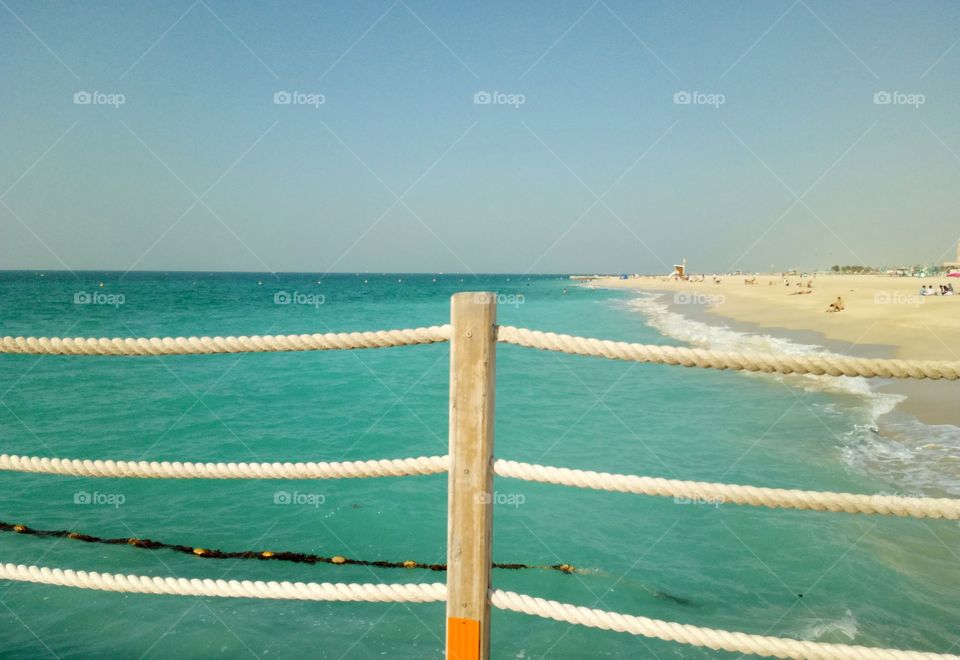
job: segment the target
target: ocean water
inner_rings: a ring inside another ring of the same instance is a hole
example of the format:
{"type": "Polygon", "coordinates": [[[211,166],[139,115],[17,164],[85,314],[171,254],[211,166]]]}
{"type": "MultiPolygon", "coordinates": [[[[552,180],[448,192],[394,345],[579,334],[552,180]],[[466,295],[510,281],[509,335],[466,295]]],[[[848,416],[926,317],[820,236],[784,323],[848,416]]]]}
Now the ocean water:
{"type": "MultiPolygon", "coordinates": [[[[494,586],[572,603],[703,626],[815,640],[946,652],[958,642],[960,527],[950,522],[762,509],[582,490],[496,479],[494,561],[575,565],[582,573],[495,570],[494,586]]],[[[925,426],[897,411],[898,399],[861,380],[751,375],[609,361],[500,346],[497,358],[496,455],[552,465],[686,479],[866,493],[960,495],[958,428],[925,426]]],[[[449,347],[442,344],[363,351],[142,358],[0,356],[0,437],[3,453],[82,458],[215,461],[360,460],[446,453],[449,347]]],[[[0,272],[0,335],[127,336],[276,334],[412,327],[448,322],[450,294],[464,289],[502,293],[499,317],[504,324],[629,341],[811,352],[825,349],[706,325],[677,313],[656,296],[585,289],[562,277],[372,274],[76,273],[0,272]]],[[[446,476],[332,481],[201,481],[93,479],[2,473],[0,520],[48,529],[69,529],[100,536],[138,537],[221,550],[286,550],[376,560],[445,561],[446,476]]],[[[305,603],[117,594],[7,582],[0,585],[0,653],[5,657],[437,657],[443,650],[444,604],[305,603]]],[[[0,532],[0,556],[4,562],[149,575],[345,582],[444,581],[443,572],[206,559],[169,552],[27,536],[0,532]]],[[[734,657],[728,654],[494,611],[492,651],[497,658],[734,657]]]]}

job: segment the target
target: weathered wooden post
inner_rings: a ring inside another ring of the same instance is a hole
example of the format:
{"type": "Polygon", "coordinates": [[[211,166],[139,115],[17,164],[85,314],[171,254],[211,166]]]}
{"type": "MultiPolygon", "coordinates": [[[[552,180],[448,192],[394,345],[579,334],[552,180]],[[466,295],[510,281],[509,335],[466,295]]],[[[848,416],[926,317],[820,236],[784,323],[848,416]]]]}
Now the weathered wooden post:
{"type": "Polygon", "coordinates": [[[451,341],[449,427],[448,531],[446,656],[448,660],[486,660],[489,656],[490,630],[490,611],[487,594],[490,584],[493,495],[494,396],[495,392],[496,318],[496,293],[456,293],[451,300],[451,341]]]}

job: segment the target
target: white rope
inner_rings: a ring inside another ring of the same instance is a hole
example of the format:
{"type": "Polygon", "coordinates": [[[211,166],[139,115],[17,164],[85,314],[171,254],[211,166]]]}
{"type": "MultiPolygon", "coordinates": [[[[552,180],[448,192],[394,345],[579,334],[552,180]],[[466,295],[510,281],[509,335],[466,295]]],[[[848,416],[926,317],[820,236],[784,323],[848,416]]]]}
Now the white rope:
{"type": "Polygon", "coordinates": [[[951,659],[960,660],[960,656],[953,655],[805,641],[721,630],[671,622],[577,606],[501,590],[490,591],[490,602],[495,607],[564,622],[665,640],[737,653],[784,658],[812,659],[891,660],[951,659]]]}
{"type": "Polygon", "coordinates": [[[370,348],[425,344],[447,341],[450,335],[450,325],[423,328],[366,332],[226,337],[106,338],[91,338],[3,337],[0,341],[0,353],[74,355],[155,355],[301,351],[370,348]]]}
{"type": "Polygon", "coordinates": [[[539,482],[610,491],[672,497],[692,502],[717,504],[724,503],[795,509],[904,516],[960,520],[960,499],[903,497],[883,495],[870,495],[771,488],[647,477],[553,467],[497,459],[494,463],[494,472],[499,476],[539,482]]]}
{"type": "Polygon", "coordinates": [[[923,361],[855,358],[832,355],[810,355],[806,356],[718,351],[681,347],[627,343],[542,332],[501,325],[498,329],[498,341],[537,349],[622,360],[706,368],[817,375],[960,380],[960,362],[940,361],[923,361]]]}
{"type": "MultiPolygon", "coordinates": [[[[723,503],[797,509],[949,519],[960,520],[960,499],[903,497],[886,495],[871,495],[770,488],[646,477],[538,465],[498,459],[493,463],[494,472],[501,477],[610,491],[672,497],[689,501],[718,504],[723,503]]],[[[436,474],[446,472],[449,464],[449,456],[427,456],[412,458],[363,461],[290,463],[209,463],[72,459],[2,454],[0,458],[0,470],[91,477],[207,479],[324,479],[390,477],[436,474]]]]}
{"type": "MultiPolygon", "coordinates": [[[[708,368],[819,375],[960,380],[960,362],[865,359],[824,355],[800,356],[714,351],[692,348],[625,343],[529,330],[507,326],[499,326],[498,341],[540,349],[634,361],[708,368]]],[[[434,343],[450,340],[450,325],[385,331],[272,336],[145,338],[84,338],[0,337],[0,353],[78,355],[154,355],[297,351],[370,348],[434,343]]]]}
{"type": "Polygon", "coordinates": [[[447,456],[426,456],[414,458],[361,461],[289,463],[213,463],[95,460],[8,455],[4,454],[0,456],[0,470],[96,477],[166,478],[185,479],[330,479],[407,476],[447,472],[449,461],[447,456]]]}
{"type": "Polygon", "coordinates": [[[143,576],[80,571],[5,563],[0,565],[0,579],[107,591],[175,595],[323,601],[416,602],[444,601],[446,597],[446,586],[441,583],[378,584],[338,583],[317,583],[233,580],[143,576]]]}

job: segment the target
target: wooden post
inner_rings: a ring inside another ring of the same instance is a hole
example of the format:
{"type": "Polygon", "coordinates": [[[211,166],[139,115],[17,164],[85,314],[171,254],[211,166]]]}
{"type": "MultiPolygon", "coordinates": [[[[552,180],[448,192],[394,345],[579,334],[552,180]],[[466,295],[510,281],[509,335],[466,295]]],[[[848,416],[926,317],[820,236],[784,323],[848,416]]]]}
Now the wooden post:
{"type": "Polygon", "coordinates": [[[451,348],[449,416],[449,443],[450,467],[448,483],[447,632],[446,638],[447,660],[485,660],[489,658],[490,618],[488,591],[490,584],[492,531],[494,416],[496,335],[496,293],[456,293],[451,300],[451,348]]]}

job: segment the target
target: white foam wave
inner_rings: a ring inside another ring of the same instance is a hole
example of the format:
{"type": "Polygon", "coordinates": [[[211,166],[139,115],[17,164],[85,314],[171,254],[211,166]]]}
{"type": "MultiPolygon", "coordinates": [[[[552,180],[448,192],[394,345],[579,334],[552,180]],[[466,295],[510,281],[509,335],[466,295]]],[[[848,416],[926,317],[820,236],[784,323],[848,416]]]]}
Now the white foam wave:
{"type": "Polygon", "coordinates": [[[846,463],[862,471],[882,475],[901,487],[895,494],[903,496],[960,496],[960,428],[949,425],[928,425],[911,416],[896,411],[885,419],[880,429],[864,429],[858,426],[846,434],[846,443],[841,452],[846,463]]]}
{"type": "MultiPolygon", "coordinates": [[[[767,334],[741,332],[722,325],[712,325],[688,318],[670,308],[659,294],[645,294],[628,302],[629,306],[646,317],[648,325],[666,336],[703,348],[716,350],[745,351],[809,356],[814,355],[826,356],[835,355],[821,346],[799,343],[767,334]]],[[[865,379],[857,377],[837,377],[807,375],[789,377],[771,376],[810,391],[823,391],[857,396],[869,403],[871,412],[870,421],[875,423],[877,418],[893,410],[904,397],[892,394],[876,392],[865,379]]]]}
{"type": "Polygon", "coordinates": [[[799,638],[811,641],[821,641],[831,643],[848,643],[854,640],[859,632],[858,620],[848,608],[843,616],[835,620],[824,620],[818,619],[810,622],[799,633],[799,638]]]}
{"type": "MultiPolygon", "coordinates": [[[[876,391],[868,379],[844,377],[748,374],[755,377],[776,378],[790,386],[812,391],[841,395],[855,405],[838,407],[832,403],[819,404],[824,414],[854,416],[853,423],[841,439],[840,452],[846,464],[858,471],[878,476],[896,485],[901,494],[938,496],[960,494],[960,428],[947,425],[929,425],[896,409],[904,396],[876,391]]],[[[644,316],[648,325],[663,335],[691,345],[708,349],[784,353],[794,355],[832,355],[822,346],[800,343],[767,334],[742,332],[723,325],[711,325],[685,316],[670,308],[660,294],[644,294],[627,302],[630,308],[644,316]]]]}

